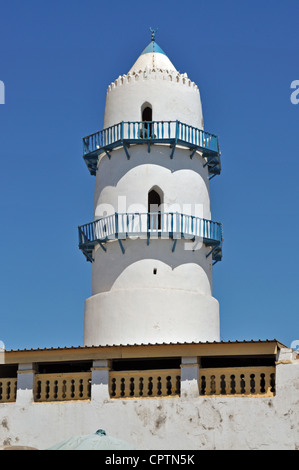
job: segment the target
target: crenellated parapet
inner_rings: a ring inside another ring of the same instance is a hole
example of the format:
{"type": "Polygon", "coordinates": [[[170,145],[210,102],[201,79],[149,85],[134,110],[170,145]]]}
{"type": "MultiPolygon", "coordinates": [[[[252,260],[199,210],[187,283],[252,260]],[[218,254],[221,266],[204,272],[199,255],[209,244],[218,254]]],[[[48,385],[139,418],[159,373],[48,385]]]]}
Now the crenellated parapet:
{"type": "Polygon", "coordinates": [[[163,80],[186,86],[192,89],[199,94],[199,89],[195,82],[191,81],[186,72],[182,74],[181,73],[173,70],[162,69],[156,68],[150,68],[146,67],[145,70],[133,71],[126,74],[120,76],[108,86],[107,93],[111,91],[116,87],[144,80],[163,80]]]}

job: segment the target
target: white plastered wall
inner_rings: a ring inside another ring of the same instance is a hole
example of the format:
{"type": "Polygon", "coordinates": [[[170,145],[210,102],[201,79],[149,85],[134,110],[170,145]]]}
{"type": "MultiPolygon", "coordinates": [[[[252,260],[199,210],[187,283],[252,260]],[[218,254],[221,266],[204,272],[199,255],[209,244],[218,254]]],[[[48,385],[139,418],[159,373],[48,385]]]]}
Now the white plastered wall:
{"type": "Polygon", "coordinates": [[[152,106],[152,121],[179,121],[203,130],[203,120],[201,100],[198,87],[184,75],[172,73],[165,71],[153,71],[147,70],[133,75],[127,75],[120,77],[108,88],[105,111],[104,124],[104,129],[122,121],[141,121],[141,111],[142,105],[146,102],[152,106]]]}

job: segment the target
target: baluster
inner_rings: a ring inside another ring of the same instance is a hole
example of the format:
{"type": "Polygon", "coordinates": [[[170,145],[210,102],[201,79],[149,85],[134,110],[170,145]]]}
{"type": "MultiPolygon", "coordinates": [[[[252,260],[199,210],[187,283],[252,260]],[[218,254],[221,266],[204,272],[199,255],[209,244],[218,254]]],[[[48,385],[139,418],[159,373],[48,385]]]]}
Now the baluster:
{"type": "Polygon", "coordinates": [[[276,387],[275,378],[275,373],[271,373],[273,374],[270,374],[270,382],[271,388],[270,390],[274,395],[275,391],[275,385],[276,387]]]}
{"type": "Polygon", "coordinates": [[[216,393],[216,379],[215,375],[211,375],[210,378],[210,389],[209,394],[211,394],[211,395],[216,393]]]}
{"type": "Polygon", "coordinates": [[[255,374],[250,374],[250,382],[249,380],[250,386],[250,392],[251,394],[255,394],[257,393],[256,386],[255,374]]]}
{"type": "Polygon", "coordinates": [[[53,398],[56,400],[58,397],[58,382],[56,379],[54,382],[54,394],[53,398]]]}
{"type": "MultiPolygon", "coordinates": [[[[84,384],[83,379],[80,379],[79,382],[79,397],[82,398],[83,398],[84,394],[84,384]]],[[[76,381],[71,381],[74,382],[76,381]]]]}
{"type": "Polygon", "coordinates": [[[45,396],[46,400],[48,400],[50,396],[50,382],[48,379],[46,382],[45,392],[45,396]]]}
{"type": "Polygon", "coordinates": [[[148,377],[148,389],[147,394],[148,396],[152,396],[153,394],[153,379],[152,377],[148,377]]]}
{"type": "Polygon", "coordinates": [[[173,394],[172,385],[171,376],[167,376],[166,379],[166,393],[168,396],[173,394]]]}
{"type": "Polygon", "coordinates": [[[200,379],[200,395],[206,395],[206,376],[201,376],[200,379]]]}
{"type": "Polygon", "coordinates": [[[113,378],[111,384],[111,391],[110,393],[111,397],[115,397],[116,395],[116,380],[117,379],[113,378]]]}
{"type": "Polygon", "coordinates": [[[235,375],[231,375],[230,378],[230,390],[227,392],[230,394],[235,394],[236,392],[236,386],[235,375]]]}
{"type": "Polygon", "coordinates": [[[121,393],[120,391],[120,396],[124,397],[125,395],[125,378],[121,378],[120,383],[120,387],[121,393]]]}
{"type": "Polygon", "coordinates": [[[260,375],[259,386],[259,390],[258,388],[257,393],[262,393],[263,395],[266,391],[265,385],[266,385],[265,375],[266,374],[262,373],[260,375]]]}
{"type": "Polygon", "coordinates": [[[165,396],[164,383],[164,377],[160,375],[158,375],[158,376],[154,378],[154,386],[153,395],[156,396],[165,396]]]}
{"type": "Polygon", "coordinates": [[[223,373],[220,377],[220,394],[225,395],[227,393],[226,390],[226,385],[227,385],[226,383],[225,376],[223,373]]]}
{"type": "Polygon", "coordinates": [[[78,382],[78,377],[75,381],[75,384],[78,389],[78,385],[79,387],[79,391],[80,399],[84,399],[87,398],[87,385],[86,381],[84,377],[81,377],[78,382]]]}
{"type": "Polygon", "coordinates": [[[139,380],[139,396],[143,396],[143,387],[144,389],[143,377],[140,377],[139,380]]]}
{"type": "MultiPolygon", "coordinates": [[[[37,380],[36,387],[35,397],[36,401],[39,401],[41,397],[41,381],[39,380],[37,380]]],[[[0,385],[0,402],[2,398],[2,382],[0,385]]]]}
{"type": "Polygon", "coordinates": [[[240,392],[241,394],[245,394],[246,392],[246,385],[245,374],[241,374],[240,377],[240,392]]]}

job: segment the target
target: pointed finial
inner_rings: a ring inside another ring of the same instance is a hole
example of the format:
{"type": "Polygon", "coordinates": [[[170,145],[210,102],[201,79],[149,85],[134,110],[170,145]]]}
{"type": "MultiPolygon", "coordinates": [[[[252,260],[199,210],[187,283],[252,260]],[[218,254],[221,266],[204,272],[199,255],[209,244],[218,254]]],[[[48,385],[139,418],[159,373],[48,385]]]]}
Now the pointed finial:
{"type": "Polygon", "coordinates": [[[158,30],[158,28],[154,29],[150,27],[150,29],[153,43],[155,40],[155,35],[158,30]]]}

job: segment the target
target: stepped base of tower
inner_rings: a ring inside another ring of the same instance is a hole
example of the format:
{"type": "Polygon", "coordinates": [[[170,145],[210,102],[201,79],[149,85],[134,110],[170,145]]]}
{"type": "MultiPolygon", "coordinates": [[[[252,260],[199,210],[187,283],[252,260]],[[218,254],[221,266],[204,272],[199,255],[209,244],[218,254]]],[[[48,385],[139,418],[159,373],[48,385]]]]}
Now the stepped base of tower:
{"type": "Polygon", "coordinates": [[[182,342],[211,342],[220,340],[219,315],[219,304],[215,298],[195,292],[188,292],[177,289],[166,290],[158,289],[139,289],[121,290],[97,294],[87,299],[85,305],[84,330],[84,346],[100,345],[173,343],[182,342]]]}

